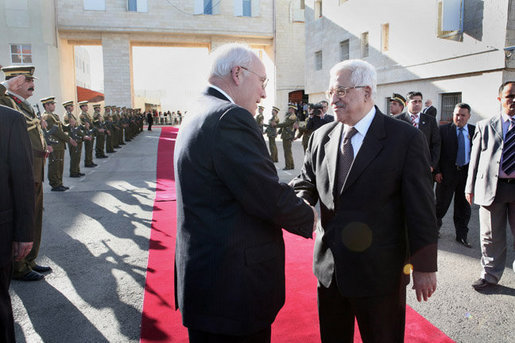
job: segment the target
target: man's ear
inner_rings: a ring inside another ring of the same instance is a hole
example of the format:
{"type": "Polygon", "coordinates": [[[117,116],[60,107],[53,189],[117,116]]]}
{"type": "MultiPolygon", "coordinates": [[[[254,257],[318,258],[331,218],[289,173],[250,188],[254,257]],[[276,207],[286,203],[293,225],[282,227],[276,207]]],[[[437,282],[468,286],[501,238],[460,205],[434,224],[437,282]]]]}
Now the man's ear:
{"type": "Polygon", "coordinates": [[[240,85],[241,81],[242,73],[242,68],[238,66],[236,66],[231,69],[231,76],[236,85],[240,85]]]}
{"type": "Polygon", "coordinates": [[[366,100],[370,99],[372,94],[372,90],[370,86],[366,86],[364,87],[365,95],[365,100],[366,100]]]}

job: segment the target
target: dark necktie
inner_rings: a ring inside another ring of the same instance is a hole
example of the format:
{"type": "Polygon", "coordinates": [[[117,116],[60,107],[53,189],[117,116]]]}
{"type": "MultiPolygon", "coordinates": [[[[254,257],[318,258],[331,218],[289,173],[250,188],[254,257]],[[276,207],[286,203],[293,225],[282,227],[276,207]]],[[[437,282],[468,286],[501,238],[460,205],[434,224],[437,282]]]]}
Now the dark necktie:
{"type": "Polygon", "coordinates": [[[515,171],[515,119],[511,118],[510,121],[510,125],[508,130],[505,136],[503,148],[502,158],[502,162],[501,167],[504,172],[509,175],[515,171]]]}
{"type": "Polygon", "coordinates": [[[456,164],[459,168],[466,164],[465,163],[465,144],[464,133],[463,135],[464,128],[458,128],[458,134],[457,138],[458,142],[458,146],[456,164]]]}
{"type": "Polygon", "coordinates": [[[351,139],[358,131],[353,127],[349,127],[344,133],[343,146],[340,152],[338,159],[337,189],[339,195],[342,190],[354,159],[354,153],[353,148],[351,143],[351,139]]]}

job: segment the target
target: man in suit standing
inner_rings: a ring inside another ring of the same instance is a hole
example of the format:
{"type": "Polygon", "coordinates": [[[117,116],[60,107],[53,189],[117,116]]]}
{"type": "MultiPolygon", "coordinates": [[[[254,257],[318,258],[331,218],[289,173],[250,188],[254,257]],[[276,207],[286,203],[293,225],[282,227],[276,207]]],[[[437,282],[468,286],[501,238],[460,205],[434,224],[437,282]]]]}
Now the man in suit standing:
{"type": "Polygon", "coordinates": [[[35,205],[34,224],[34,236],[32,249],[26,257],[14,263],[13,270],[13,278],[17,280],[26,281],[36,281],[41,280],[45,277],[42,273],[51,271],[51,267],[38,265],[35,261],[38,255],[40,246],[42,230],[43,200],[43,187],[45,163],[47,155],[52,152],[52,148],[47,146],[42,131],[42,125],[46,126],[46,122],[37,117],[32,106],[27,99],[32,96],[35,88],[34,79],[34,75],[35,67],[30,65],[25,65],[21,66],[10,66],[1,68],[5,75],[7,92],[0,94],[0,104],[10,107],[23,114],[24,119],[25,119],[33,153],[33,172],[35,205]]]}
{"type": "Polygon", "coordinates": [[[328,113],[328,110],[329,106],[328,101],[324,100],[323,100],[318,103],[320,104],[322,108],[322,112],[321,119],[322,119],[324,123],[329,123],[334,121],[334,116],[328,113]]]}
{"type": "Polygon", "coordinates": [[[439,134],[438,125],[435,118],[421,112],[422,106],[422,100],[423,98],[422,93],[413,91],[407,94],[407,111],[403,113],[399,114],[393,117],[398,119],[403,120],[422,131],[426,139],[429,148],[431,159],[431,173],[437,167],[440,154],[440,143],[441,145],[439,134]]]}
{"type": "Polygon", "coordinates": [[[361,60],[346,60],[335,65],[330,72],[330,82],[327,94],[338,121],[323,126],[313,133],[300,175],[290,182],[298,194],[312,205],[320,201],[321,223],[317,228],[314,252],[314,272],[318,280],[318,303],[321,338],[322,342],[353,342],[354,321],[356,318],[364,342],[402,342],[404,338],[406,291],[410,270],[414,268],[413,281],[418,301],[427,300],[436,289],[437,249],[437,232],[428,149],[422,134],[412,127],[381,113],[371,100],[376,91],[377,76],[373,66],[361,60]]]}
{"type": "MultiPolygon", "coordinates": [[[[34,231],[34,209],[35,205],[34,190],[34,181],[32,169],[32,149],[25,121],[22,114],[7,107],[0,105],[0,188],[2,192],[0,199],[0,342],[15,342],[13,313],[9,293],[9,286],[11,281],[13,257],[18,261],[22,259],[31,251],[34,231]]],[[[0,92],[5,94],[5,88],[0,85],[0,92]]]]}
{"type": "Polygon", "coordinates": [[[478,291],[498,283],[504,271],[506,259],[506,228],[508,224],[513,235],[515,235],[515,81],[507,81],[500,86],[498,99],[501,105],[501,113],[490,118],[477,122],[473,142],[465,193],[469,203],[475,203],[481,206],[479,211],[480,225],[480,237],[482,257],[481,262],[482,269],[480,278],[471,285],[478,291]]]}
{"type": "Polygon", "coordinates": [[[444,125],[439,127],[441,142],[441,152],[438,166],[435,172],[436,190],[436,210],[437,222],[439,229],[442,225],[442,219],[446,213],[454,195],[454,212],[453,217],[456,234],[456,241],[468,248],[472,247],[467,241],[468,229],[468,225],[471,215],[471,208],[465,197],[464,193],[468,170],[472,140],[474,134],[475,126],[467,123],[470,118],[470,105],[463,103],[458,103],[455,107],[453,115],[453,123],[444,125]]]}
{"type": "Polygon", "coordinates": [[[188,329],[190,342],[270,342],[271,324],[285,301],[284,248],[282,228],[307,238],[311,238],[316,218],[315,210],[295,195],[292,189],[279,181],[275,167],[269,155],[261,132],[253,116],[260,100],[266,97],[266,69],[256,54],[246,46],[238,44],[227,44],[214,51],[208,89],[197,102],[194,110],[187,118],[177,137],[174,158],[177,198],[177,235],[175,261],[176,302],[182,314],[183,323],[188,329]]]}
{"type": "Polygon", "coordinates": [[[431,116],[436,119],[437,113],[437,109],[432,105],[432,101],[431,99],[427,99],[425,102],[425,107],[423,111],[423,113],[431,116]]]}

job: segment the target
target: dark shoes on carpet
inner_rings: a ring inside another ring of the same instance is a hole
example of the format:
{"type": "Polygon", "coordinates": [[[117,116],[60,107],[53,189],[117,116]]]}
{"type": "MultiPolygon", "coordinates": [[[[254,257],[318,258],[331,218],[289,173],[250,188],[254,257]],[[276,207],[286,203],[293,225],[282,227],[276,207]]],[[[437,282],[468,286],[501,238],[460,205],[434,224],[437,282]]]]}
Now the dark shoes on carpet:
{"type": "Polygon", "coordinates": [[[456,238],[456,241],[462,245],[468,248],[472,248],[471,244],[469,244],[466,238],[456,238]]]}
{"type": "Polygon", "coordinates": [[[490,286],[494,285],[496,284],[491,283],[486,280],[482,278],[481,278],[472,283],[472,287],[476,290],[482,290],[490,286]]]}
{"type": "Polygon", "coordinates": [[[32,267],[32,270],[37,272],[40,273],[48,272],[52,271],[52,268],[48,266],[44,266],[38,265],[37,264],[32,267]]]}
{"type": "Polygon", "coordinates": [[[17,277],[13,278],[16,280],[23,281],[38,281],[44,279],[44,275],[36,271],[33,270],[29,272],[21,277],[17,277]]]}

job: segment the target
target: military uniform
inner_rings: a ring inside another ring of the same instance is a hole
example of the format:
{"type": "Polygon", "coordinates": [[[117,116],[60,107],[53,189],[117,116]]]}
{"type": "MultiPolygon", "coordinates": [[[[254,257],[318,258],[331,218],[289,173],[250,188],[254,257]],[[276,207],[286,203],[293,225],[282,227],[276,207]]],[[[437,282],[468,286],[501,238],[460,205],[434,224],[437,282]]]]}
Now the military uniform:
{"type": "Polygon", "coordinates": [[[106,128],[107,129],[105,138],[106,144],[106,152],[109,153],[114,153],[116,152],[113,145],[113,138],[115,129],[114,126],[110,112],[110,106],[105,106],[104,120],[106,128]]]}
{"type": "Polygon", "coordinates": [[[106,132],[106,126],[103,117],[100,112],[101,104],[98,104],[93,105],[94,110],[93,123],[95,131],[96,137],[95,154],[96,158],[107,158],[104,151],[106,132]]]}
{"type": "Polygon", "coordinates": [[[279,108],[278,108],[274,106],[272,112],[272,117],[269,121],[268,125],[266,125],[266,127],[265,132],[267,136],[269,141],[269,145],[270,155],[273,162],[278,162],[278,153],[276,145],[275,139],[277,135],[277,129],[276,127],[278,123],[279,125],[279,120],[278,116],[279,108]]]}
{"type": "MultiPolygon", "coordinates": [[[[43,267],[36,264],[35,259],[37,258],[40,246],[42,226],[43,202],[43,189],[44,171],[47,154],[47,148],[41,126],[41,121],[36,115],[33,108],[27,100],[11,92],[7,91],[7,93],[0,94],[0,104],[14,109],[21,113],[25,117],[33,155],[33,171],[35,196],[34,233],[33,247],[28,255],[20,261],[15,261],[13,265],[13,278],[25,281],[36,281],[45,277],[37,271],[50,271],[50,267],[43,267]]],[[[6,80],[20,75],[24,75],[29,78],[34,79],[33,75],[35,66],[11,66],[2,68],[6,80]]]]}
{"type": "Polygon", "coordinates": [[[87,130],[89,130],[91,140],[85,140],[84,143],[85,151],[84,166],[89,168],[98,166],[93,161],[94,134],[94,130],[93,119],[87,111],[87,107],[88,101],[82,101],[78,103],[82,111],[79,116],[80,122],[84,127],[87,130]],[[88,129],[86,123],[90,124],[88,129]]]}
{"type": "Polygon", "coordinates": [[[278,128],[280,128],[281,138],[283,142],[283,146],[285,161],[285,165],[284,170],[289,170],[294,169],[294,163],[292,151],[292,142],[294,139],[294,132],[297,121],[297,117],[294,113],[288,112],[286,116],[285,121],[277,125],[278,128]]]}
{"type": "MultiPolygon", "coordinates": [[[[47,123],[47,131],[50,137],[49,136],[46,143],[51,145],[53,150],[49,155],[48,162],[48,179],[53,191],[64,191],[69,188],[63,185],[62,181],[64,165],[64,156],[66,147],[66,143],[70,143],[70,137],[64,132],[64,128],[57,114],[45,111],[43,118],[47,123]]],[[[55,103],[55,97],[48,97],[40,100],[44,106],[49,103],[55,103]]]]}
{"type": "Polygon", "coordinates": [[[77,144],[76,146],[71,145],[70,143],[68,144],[70,160],[69,169],[70,173],[70,177],[78,177],[86,175],[80,172],[80,162],[82,150],[83,140],[83,136],[81,127],[80,122],[77,117],[73,113],[73,101],[67,101],[62,104],[65,108],[67,112],[63,117],[63,121],[68,126],[65,126],[70,137],[74,139],[77,144]],[[70,124],[72,119],[76,124],[70,124]]]}
{"type": "Polygon", "coordinates": [[[263,113],[264,107],[260,105],[259,107],[258,105],[258,113],[256,116],[256,121],[260,129],[260,132],[263,133],[264,123],[264,117],[263,113]]]}

